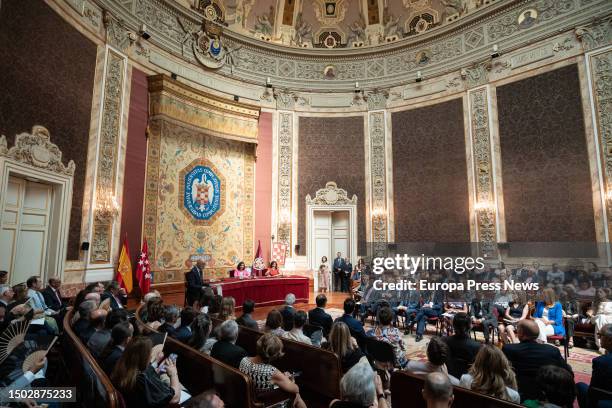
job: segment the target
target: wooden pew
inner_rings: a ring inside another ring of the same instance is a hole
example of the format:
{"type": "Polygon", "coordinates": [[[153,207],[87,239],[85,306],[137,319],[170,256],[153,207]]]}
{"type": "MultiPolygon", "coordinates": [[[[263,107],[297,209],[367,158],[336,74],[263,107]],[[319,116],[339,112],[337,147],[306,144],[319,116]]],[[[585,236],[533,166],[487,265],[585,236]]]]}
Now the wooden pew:
{"type": "MultiPolygon", "coordinates": [[[[394,371],[391,377],[391,397],[394,405],[402,406],[409,405],[413,408],[426,408],[427,404],[422,395],[422,391],[424,382],[424,378],[404,371],[394,371]]],[[[454,397],[453,408],[471,408],[476,406],[486,408],[518,408],[522,407],[521,405],[485,395],[463,388],[454,386],[454,397]]]]}
{"type": "MultiPolygon", "coordinates": [[[[288,393],[278,390],[262,395],[256,396],[250,378],[238,370],[168,336],[163,350],[166,355],[173,353],[177,354],[177,368],[181,382],[189,391],[194,396],[202,392],[213,388],[217,391],[227,407],[238,408],[262,408],[291,397],[288,393]]],[[[142,305],[136,310],[136,322],[144,333],[158,333],[145,324],[140,317],[142,305]]]]}
{"type": "MultiPolygon", "coordinates": [[[[331,400],[340,397],[339,383],[342,376],[342,371],[340,361],[336,355],[329,351],[285,338],[282,338],[284,356],[280,359],[271,363],[283,372],[287,371],[302,372],[296,381],[300,387],[300,392],[309,407],[313,404],[317,405],[321,403],[328,405],[331,400]]],[[[255,355],[257,341],[264,333],[240,325],[238,338],[236,343],[245,349],[249,355],[255,355]]],[[[222,321],[213,318],[213,325],[217,326],[222,321]]]]}
{"type": "Polygon", "coordinates": [[[120,408],[124,406],[122,397],[119,392],[115,389],[110,380],[86,347],[72,329],[70,323],[73,317],[74,309],[68,312],[64,317],[64,332],[61,344],[63,356],[69,369],[71,378],[71,383],[76,385],[77,393],[77,400],[83,406],[95,408],[120,408]]]}

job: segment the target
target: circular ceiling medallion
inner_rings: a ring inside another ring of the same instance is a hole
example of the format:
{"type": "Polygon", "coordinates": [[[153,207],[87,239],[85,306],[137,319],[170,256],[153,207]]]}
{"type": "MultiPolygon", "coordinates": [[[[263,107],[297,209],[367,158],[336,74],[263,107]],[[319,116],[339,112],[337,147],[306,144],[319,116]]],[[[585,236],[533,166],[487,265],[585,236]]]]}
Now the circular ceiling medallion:
{"type": "Polygon", "coordinates": [[[418,33],[422,33],[426,31],[429,27],[429,22],[422,18],[421,17],[415,26],[415,31],[418,33]]]}
{"type": "Polygon", "coordinates": [[[335,38],[330,34],[324,39],[324,43],[325,47],[330,48],[335,48],[337,44],[337,42],[335,38]]]}
{"type": "Polygon", "coordinates": [[[212,5],[208,5],[205,9],[204,12],[204,16],[207,20],[211,20],[212,21],[216,20],[218,16],[217,13],[216,9],[212,5]]]}

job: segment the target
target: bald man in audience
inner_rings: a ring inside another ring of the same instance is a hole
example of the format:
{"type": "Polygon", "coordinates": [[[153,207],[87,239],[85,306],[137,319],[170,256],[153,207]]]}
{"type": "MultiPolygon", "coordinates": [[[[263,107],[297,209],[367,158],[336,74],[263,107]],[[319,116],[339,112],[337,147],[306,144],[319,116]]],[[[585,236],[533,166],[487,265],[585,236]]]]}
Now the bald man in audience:
{"type": "Polygon", "coordinates": [[[503,346],[502,350],[512,365],[515,372],[518,385],[518,390],[521,397],[521,402],[525,400],[537,400],[540,394],[537,384],[535,380],[539,368],[546,365],[554,365],[566,369],[572,374],[572,369],[564,360],[558,348],[548,344],[541,344],[536,341],[539,334],[539,328],[535,321],[530,319],[523,319],[518,324],[517,333],[520,343],[516,344],[507,344],[503,346]]]}
{"type": "Polygon", "coordinates": [[[454,400],[453,387],[449,379],[448,375],[440,372],[432,372],[425,377],[424,386],[422,393],[423,398],[426,400],[427,408],[447,408],[451,406],[454,400]]]}
{"type": "Polygon", "coordinates": [[[90,292],[92,293],[88,293],[85,297],[85,301],[91,301],[95,302],[97,308],[100,304],[100,300],[101,298],[100,293],[96,292],[90,292]]]}

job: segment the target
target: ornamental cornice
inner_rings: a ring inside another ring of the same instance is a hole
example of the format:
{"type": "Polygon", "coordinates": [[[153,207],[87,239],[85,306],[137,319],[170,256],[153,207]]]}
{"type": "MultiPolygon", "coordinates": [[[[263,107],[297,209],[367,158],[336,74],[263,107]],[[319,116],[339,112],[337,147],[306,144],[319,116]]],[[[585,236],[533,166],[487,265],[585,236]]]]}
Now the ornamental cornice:
{"type": "MultiPolygon", "coordinates": [[[[185,61],[202,73],[213,72],[243,82],[264,86],[268,76],[274,87],[298,90],[350,91],[356,81],[365,89],[403,85],[419,71],[429,78],[470,66],[489,57],[494,44],[498,46],[501,53],[507,53],[556,35],[560,32],[591,25],[596,18],[604,18],[612,13],[612,3],[606,0],[509,0],[496,3],[468,15],[458,21],[437,27],[420,34],[382,45],[339,49],[305,49],[267,42],[227,29],[222,34],[223,43],[231,52],[231,56],[222,67],[215,70],[202,66],[191,48],[185,46],[186,34],[178,19],[195,27],[202,24],[202,17],[193,10],[182,7],[170,0],[94,0],[98,6],[113,13],[133,32],[137,32],[143,22],[152,35],[148,42],[152,52],[162,50],[185,61]],[[537,19],[530,26],[520,26],[519,17],[527,9],[536,9],[537,19]]],[[[149,62],[155,64],[153,56],[148,55],[149,62]]],[[[78,0],[63,0],[72,3],[78,0]]]]}

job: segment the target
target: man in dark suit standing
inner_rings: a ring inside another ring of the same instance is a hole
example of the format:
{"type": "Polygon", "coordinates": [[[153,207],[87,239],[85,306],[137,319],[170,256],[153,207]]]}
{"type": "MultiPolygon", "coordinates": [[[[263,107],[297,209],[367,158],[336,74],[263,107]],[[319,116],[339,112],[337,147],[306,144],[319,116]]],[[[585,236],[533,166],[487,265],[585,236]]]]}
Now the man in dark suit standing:
{"type": "Polygon", "coordinates": [[[51,277],[48,281],[48,285],[45,289],[41,291],[46,305],[51,309],[59,312],[67,306],[67,303],[62,300],[61,295],[59,289],[61,285],[61,280],[56,277],[51,277]]]}
{"type": "Polygon", "coordinates": [[[199,299],[201,292],[203,285],[204,287],[203,276],[203,271],[205,267],[205,263],[202,259],[198,259],[195,266],[185,275],[186,281],[186,300],[188,305],[192,306],[195,301],[199,299]]]}
{"type": "Polygon", "coordinates": [[[327,338],[331,329],[333,322],[331,315],[326,312],[325,309],[327,303],[327,299],[325,294],[319,294],[316,298],[316,307],[308,312],[308,319],[309,323],[313,325],[317,325],[322,327],[324,336],[327,338]]]}
{"type": "Polygon", "coordinates": [[[334,259],[333,266],[334,284],[333,291],[341,291],[341,285],[343,272],[345,265],[344,260],[341,255],[341,252],[337,252],[337,257],[334,259]]]}
{"type": "Polygon", "coordinates": [[[252,318],[252,314],[254,310],[255,306],[255,302],[250,299],[246,299],[243,303],[242,311],[242,315],[236,319],[238,325],[247,327],[254,330],[259,330],[257,321],[252,318]]]}
{"type": "Polygon", "coordinates": [[[565,369],[572,373],[572,368],[566,362],[561,355],[559,349],[551,345],[536,343],[539,333],[539,328],[534,320],[525,319],[518,322],[517,333],[520,343],[516,344],[507,344],[503,346],[502,350],[512,365],[515,372],[518,386],[518,391],[521,397],[521,401],[534,399],[537,400],[541,394],[535,379],[540,367],[547,365],[554,365],[565,369]]]}
{"type": "Polygon", "coordinates": [[[342,291],[348,293],[350,290],[350,278],[352,274],[352,268],[353,270],[352,264],[347,256],[344,259],[344,265],[342,271],[342,291]]]}

